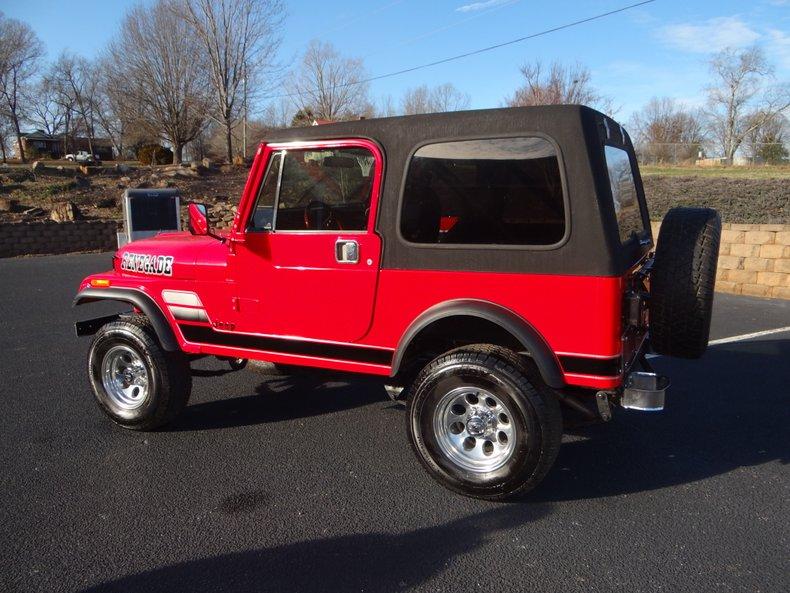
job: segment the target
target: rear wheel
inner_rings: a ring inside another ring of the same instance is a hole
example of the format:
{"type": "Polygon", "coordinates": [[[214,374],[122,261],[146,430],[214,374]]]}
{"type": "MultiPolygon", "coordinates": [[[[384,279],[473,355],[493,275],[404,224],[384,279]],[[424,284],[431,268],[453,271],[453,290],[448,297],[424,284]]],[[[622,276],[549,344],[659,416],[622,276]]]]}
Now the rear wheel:
{"type": "Polygon", "coordinates": [[[651,279],[650,322],[652,347],[659,354],[687,358],[698,358],[706,351],[708,341],[721,231],[721,222],[717,211],[706,208],[673,208],[667,213],[661,225],[651,279]]]}
{"type": "Polygon", "coordinates": [[[502,348],[481,345],[464,347],[444,354],[430,363],[420,372],[411,389],[407,406],[408,426],[412,447],[423,466],[437,481],[452,490],[470,496],[487,499],[504,499],[530,490],[539,484],[555,460],[562,438],[562,416],[556,397],[549,390],[539,389],[528,379],[526,367],[515,353],[502,348]]]}
{"type": "Polygon", "coordinates": [[[152,430],[172,421],[186,405],[191,391],[191,378],[188,359],[180,352],[168,352],[163,350],[150,323],[144,316],[130,315],[105,325],[96,333],[90,348],[88,358],[89,375],[95,398],[100,408],[115,422],[125,428],[136,430],[152,430]]]}

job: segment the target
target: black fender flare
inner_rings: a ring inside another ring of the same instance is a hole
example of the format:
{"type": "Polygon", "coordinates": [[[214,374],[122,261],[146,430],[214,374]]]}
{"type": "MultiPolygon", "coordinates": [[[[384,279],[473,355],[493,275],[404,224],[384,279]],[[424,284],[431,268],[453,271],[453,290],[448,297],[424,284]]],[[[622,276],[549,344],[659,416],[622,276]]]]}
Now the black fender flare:
{"type": "Polygon", "coordinates": [[[469,316],[481,318],[498,325],[513,336],[531,356],[538,368],[545,383],[550,387],[559,389],[566,385],[559,361],[542,335],[526,320],[509,309],[490,302],[464,299],[441,303],[428,309],[415,319],[402,336],[393,358],[391,376],[398,372],[404,355],[411,341],[424,329],[436,321],[453,316],[469,316]]]}
{"type": "Polygon", "coordinates": [[[126,288],[104,288],[100,289],[86,288],[78,293],[74,299],[73,306],[104,300],[126,302],[141,310],[149,320],[156,333],[160,343],[165,351],[175,351],[180,350],[178,342],[173,331],[164,314],[151,297],[138,290],[126,288]]]}

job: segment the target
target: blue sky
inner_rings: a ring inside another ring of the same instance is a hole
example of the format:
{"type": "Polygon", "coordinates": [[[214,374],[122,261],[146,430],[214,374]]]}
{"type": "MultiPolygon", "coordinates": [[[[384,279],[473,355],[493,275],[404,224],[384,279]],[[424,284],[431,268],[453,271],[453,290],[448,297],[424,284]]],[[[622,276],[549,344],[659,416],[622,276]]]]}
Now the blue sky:
{"type": "MultiPolygon", "coordinates": [[[[462,60],[375,82],[370,86],[373,99],[390,94],[397,103],[405,88],[449,82],[470,95],[472,108],[498,107],[519,83],[519,65],[529,60],[580,62],[590,68],[594,86],[621,107],[616,117],[624,121],[653,96],[672,96],[691,105],[701,105],[708,76],[705,61],[710,53],[726,46],[762,45],[781,80],[790,80],[790,0],[658,0],[654,3],[608,18],[462,60]]],[[[287,9],[280,60],[285,66],[297,61],[300,52],[311,39],[330,41],[345,55],[363,58],[369,75],[380,75],[498,43],[631,4],[637,0],[350,0],[332,3],[301,0],[286,0],[287,9]]],[[[76,3],[51,0],[23,1],[0,0],[0,11],[27,22],[36,30],[53,58],[64,48],[91,58],[113,35],[126,8],[138,3],[130,0],[80,0],[76,3]]]]}

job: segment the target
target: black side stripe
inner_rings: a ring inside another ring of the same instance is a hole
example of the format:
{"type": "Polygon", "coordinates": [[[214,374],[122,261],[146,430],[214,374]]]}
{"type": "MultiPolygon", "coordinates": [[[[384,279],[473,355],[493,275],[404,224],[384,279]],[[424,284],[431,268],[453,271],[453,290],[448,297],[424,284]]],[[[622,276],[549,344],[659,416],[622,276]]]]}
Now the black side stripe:
{"type": "Polygon", "coordinates": [[[204,326],[186,325],[178,324],[187,342],[216,345],[289,354],[326,358],[389,366],[392,362],[393,352],[360,346],[329,344],[298,340],[218,332],[212,328],[204,326]]]}
{"type": "Polygon", "coordinates": [[[565,355],[559,358],[564,371],[568,373],[611,377],[620,375],[620,357],[600,359],[565,355]]]}

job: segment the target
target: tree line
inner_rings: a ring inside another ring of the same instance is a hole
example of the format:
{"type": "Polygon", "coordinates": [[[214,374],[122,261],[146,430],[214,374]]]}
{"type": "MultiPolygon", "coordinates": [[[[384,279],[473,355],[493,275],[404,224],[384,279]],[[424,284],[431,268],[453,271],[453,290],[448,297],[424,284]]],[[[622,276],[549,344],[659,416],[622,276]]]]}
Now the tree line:
{"type": "Polygon", "coordinates": [[[8,136],[14,136],[20,158],[26,160],[21,135],[23,125],[31,125],[49,134],[63,134],[67,139],[78,134],[87,138],[90,152],[99,135],[110,139],[117,154],[126,155],[131,148],[162,141],[172,147],[174,162],[180,162],[184,147],[212,128],[225,137],[224,156],[230,161],[234,157],[233,131],[253,94],[247,90],[261,88],[275,71],[284,15],[282,0],[159,0],[151,6],[131,8],[124,16],[118,32],[100,54],[91,60],[64,51],[50,64],[43,64],[44,46],[29,24],[0,15],[0,140],[4,160],[8,136]]]}
{"type": "MultiPolygon", "coordinates": [[[[172,148],[172,162],[181,162],[186,145],[193,157],[213,156],[229,161],[265,137],[270,128],[312,124],[316,120],[330,121],[468,109],[472,98],[450,83],[406,89],[399,99],[388,96],[372,99],[363,60],[342,55],[331,43],[312,41],[292,67],[285,67],[278,58],[286,15],[283,0],[159,0],[151,6],[131,8],[123,17],[118,32],[93,60],[63,51],[53,62],[44,63],[44,45],[28,24],[0,15],[0,145],[4,161],[11,141],[25,161],[22,133],[27,125],[53,135],[86,137],[91,153],[96,137],[109,138],[117,155],[129,156],[145,145],[164,144],[172,148]]],[[[702,146],[714,145],[730,163],[741,149],[770,161],[786,159],[787,111],[790,103],[787,83],[776,84],[773,69],[760,48],[726,49],[711,57],[705,106],[692,109],[671,98],[654,98],[628,121],[636,143],[657,160],[681,146],[681,160],[694,158],[702,146]]],[[[590,70],[581,64],[567,65],[534,61],[521,66],[521,85],[502,101],[506,107],[569,103],[590,105],[614,116],[619,111],[615,99],[600,93],[593,84],[590,70]]]]}

